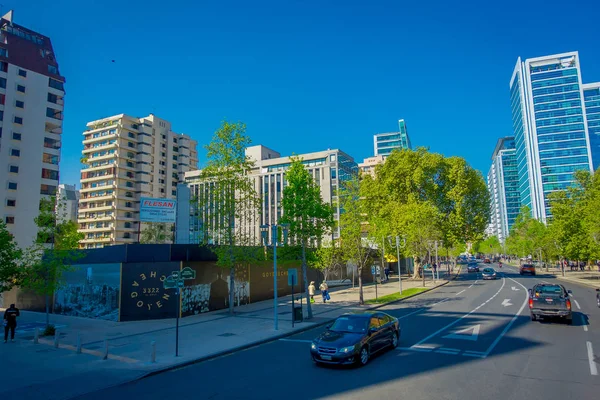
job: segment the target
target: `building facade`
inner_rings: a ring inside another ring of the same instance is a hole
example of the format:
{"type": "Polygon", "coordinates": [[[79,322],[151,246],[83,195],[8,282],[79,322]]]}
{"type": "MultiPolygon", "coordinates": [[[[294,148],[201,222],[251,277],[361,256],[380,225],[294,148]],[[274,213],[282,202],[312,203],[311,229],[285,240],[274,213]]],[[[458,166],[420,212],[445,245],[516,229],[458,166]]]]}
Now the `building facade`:
{"type": "Polygon", "coordinates": [[[491,220],[486,234],[493,236],[497,236],[501,242],[505,241],[520,211],[521,204],[518,186],[519,181],[517,167],[515,142],[514,137],[506,137],[498,140],[497,144],[492,157],[492,164],[487,177],[488,190],[490,194],[490,200],[491,220]]]}
{"type": "Polygon", "coordinates": [[[591,150],[593,170],[600,168],[600,82],[596,83],[588,84],[583,85],[584,100],[585,102],[586,118],[589,135],[589,139],[591,150]]]}
{"type": "Polygon", "coordinates": [[[410,149],[412,148],[405,121],[402,119],[398,121],[399,127],[399,131],[397,132],[380,133],[374,135],[374,155],[386,157],[395,149],[410,149]]]}
{"type": "Polygon", "coordinates": [[[145,228],[139,219],[140,201],[141,197],[147,197],[175,199],[177,195],[177,184],[183,181],[185,172],[197,169],[198,158],[196,149],[197,143],[187,135],[174,133],[169,122],[152,115],[138,118],[121,114],[87,123],[88,128],[84,133],[82,157],[81,186],[78,223],[80,232],[84,233],[85,237],[81,243],[83,248],[97,248],[109,245],[135,243],[139,241],[139,234],[145,228]]]}
{"type": "Polygon", "coordinates": [[[585,115],[584,93],[578,52],[572,52],[524,60],[518,59],[510,81],[511,106],[519,179],[520,204],[530,207],[533,217],[544,222],[550,217],[550,206],[548,202],[548,195],[553,192],[566,189],[574,183],[574,173],[579,170],[592,170],[592,160],[588,124],[585,115]]]}
{"type": "Polygon", "coordinates": [[[15,23],[12,10],[0,18],[0,215],[20,247],[27,247],[36,239],[38,229],[33,220],[38,215],[40,199],[45,196],[52,196],[56,194],[59,180],[59,167],[65,91],[64,87],[65,78],[61,75],[50,39],[43,35],[15,23]]]}
{"type": "Polygon", "coordinates": [[[363,174],[367,174],[375,177],[375,170],[377,166],[384,163],[385,159],[383,155],[377,155],[379,156],[369,157],[364,159],[363,163],[358,164],[359,171],[363,174]]]}
{"type": "Polygon", "coordinates": [[[58,221],[61,222],[72,221],[77,223],[78,217],[79,195],[79,191],[77,190],[75,185],[60,184],[57,191],[56,200],[57,208],[56,212],[58,221]]]}
{"type": "MultiPolygon", "coordinates": [[[[249,174],[261,203],[260,209],[247,221],[235,224],[248,231],[252,243],[260,243],[260,226],[277,224],[283,213],[281,202],[286,181],[286,172],[291,163],[291,157],[282,157],[279,153],[264,146],[259,145],[246,148],[246,156],[254,162],[254,167],[249,174]]],[[[181,194],[177,198],[182,211],[177,218],[177,243],[200,243],[219,244],[212,228],[218,223],[218,215],[207,207],[199,208],[193,199],[210,196],[213,191],[210,184],[201,179],[201,171],[192,171],[185,174],[186,188],[180,185],[181,194]],[[191,198],[189,213],[182,203],[191,198]],[[190,227],[186,232],[185,226],[190,227]]],[[[341,210],[338,200],[338,192],[342,183],[350,179],[358,173],[358,166],[352,157],[337,149],[298,155],[320,188],[323,201],[333,205],[335,209],[334,220],[339,220],[341,210]]],[[[332,232],[333,239],[339,237],[339,227],[332,232]]],[[[212,204],[212,202],[202,201],[201,204],[212,204]]]]}

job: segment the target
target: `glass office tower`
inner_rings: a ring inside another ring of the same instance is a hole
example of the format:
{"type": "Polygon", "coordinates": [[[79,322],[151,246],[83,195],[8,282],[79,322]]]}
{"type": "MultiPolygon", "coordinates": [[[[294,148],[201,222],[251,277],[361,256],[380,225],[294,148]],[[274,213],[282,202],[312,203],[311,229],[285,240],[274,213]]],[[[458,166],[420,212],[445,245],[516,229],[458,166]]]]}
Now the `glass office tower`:
{"type": "Polygon", "coordinates": [[[531,208],[533,217],[545,222],[550,215],[548,196],[552,192],[566,189],[574,183],[574,172],[578,170],[592,170],[591,153],[585,111],[583,89],[578,52],[560,54],[530,59],[523,61],[519,58],[510,81],[511,105],[519,182],[520,203],[531,208]]]}
{"type": "Polygon", "coordinates": [[[399,127],[399,132],[394,132],[382,133],[374,135],[374,152],[375,156],[381,155],[386,158],[394,149],[411,149],[411,143],[409,138],[405,121],[402,119],[398,121],[399,127]]]}
{"type": "Polygon", "coordinates": [[[589,137],[592,159],[593,168],[596,170],[600,167],[600,82],[596,83],[590,84],[584,84],[583,87],[586,115],[586,119],[588,127],[589,137]]]}

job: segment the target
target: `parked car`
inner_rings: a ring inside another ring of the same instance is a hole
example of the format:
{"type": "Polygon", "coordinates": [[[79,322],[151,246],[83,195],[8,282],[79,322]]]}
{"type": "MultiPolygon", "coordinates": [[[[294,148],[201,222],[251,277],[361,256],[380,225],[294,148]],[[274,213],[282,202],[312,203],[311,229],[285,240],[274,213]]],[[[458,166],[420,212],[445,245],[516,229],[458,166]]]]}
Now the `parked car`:
{"type": "Polygon", "coordinates": [[[497,275],[495,270],[492,268],[484,268],[482,272],[482,277],[484,280],[489,279],[493,280],[497,279],[497,275]]]}
{"type": "Polygon", "coordinates": [[[353,364],[366,365],[373,354],[388,348],[397,348],[401,334],[401,328],[397,318],[382,312],[369,311],[361,313],[345,314],[339,317],[320,335],[312,341],[310,350],[312,359],[315,363],[330,364],[353,364]]]}
{"type": "Polygon", "coordinates": [[[535,266],[532,264],[522,264],[520,267],[520,275],[524,275],[526,273],[530,274],[534,276],[536,275],[536,273],[535,266]]]}
{"type": "Polygon", "coordinates": [[[570,297],[571,291],[566,289],[564,286],[557,284],[545,284],[541,283],[534,286],[529,292],[529,306],[532,321],[536,321],[539,317],[557,317],[561,318],[569,324],[572,324],[572,313],[570,297]]]}

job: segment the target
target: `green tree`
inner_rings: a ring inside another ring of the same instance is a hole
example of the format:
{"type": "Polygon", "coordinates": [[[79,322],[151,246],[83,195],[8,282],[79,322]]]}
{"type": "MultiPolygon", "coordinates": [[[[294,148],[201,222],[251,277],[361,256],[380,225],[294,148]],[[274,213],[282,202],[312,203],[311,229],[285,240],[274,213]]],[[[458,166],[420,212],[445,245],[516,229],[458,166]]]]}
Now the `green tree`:
{"type": "Polygon", "coordinates": [[[489,236],[484,240],[479,243],[478,251],[486,254],[493,255],[502,253],[502,245],[499,240],[497,236],[489,236]]]}
{"type": "Polygon", "coordinates": [[[159,244],[168,243],[172,235],[168,228],[166,223],[147,223],[146,227],[141,233],[140,243],[147,244],[159,244]]]}
{"type": "Polygon", "coordinates": [[[300,246],[302,251],[302,270],[304,285],[304,290],[307,301],[307,313],[308,319],[312,318],[312,309],[308,292],[306,248],[311,245],[316,245],[320,243],[323,237],[333,227],[333,207],[322,200],[320,188],[299,158],[292,157],[290,166],[286,173],[287,186],[283,190],[282,204],[283,214],[279,222],[289,224],[290,236],[292,242],[300,246]]]}
{"type": "Polygon", "coordinates": [[[253,225],[258,217],[260,204],[253,180],[247,175],[254,165],[246,156],[245,149],[252,142],[246,134],[246,125],[240,122],[234,123],[223,121],[221,127],[215,132],[211,141],[205,148],[207,152],[207,166],[201,171],[202,186],[197,198],[198,208],[202,212],[206,233],[202,244],[216,244],[217,265],[229,270],[229,311],[232,315],[234,311],[236,268],[238,271],[257,259],[257,251],[250,251],[250,246],[257,245],[253,225]]]}
{"type": "Polygon", "coordinates": [[[22,256],[22,252],[17,245],[12,234],[8,231],[4,222],[0,220],[0,297],[2,293],[11,289],[20,281],[20,272],[19,263],[22,256]]]}
{"type": "Polygon", "coordinates": [[[82,256],[78,251],[79,243],[84,238],[83,234],[78,232],[77,223],[69,221],[58,222],[56,216],[61,213],[56,210],[63,205],[56,203],[56,197],[41,198],[39,214],[34,219],[38,232],[35,243],[26,249],[22,260],[20,280],[17,285],[22,288],[31,290],[45,297],[46,319],[46,325],[49,326],[49,298],[64,282],[64,274],[72,270],[72,263],[82,256]]]}
{"type": "Polygon", "coordinates": [[[547,241],[547,229],[545,225],[532,217],[530,209],[526,206],[523,206],[511,229],[509,237],[506,240],[506,246],[510,253],[523,257],[527,257],[531,256],[534,258],[545,248],[547,241]]]}
{"type": "Polygon", "coordinates": [[[328,281],[329,274],[339,267],[343,265],[342,252],[335,241],[326,245],[323,245],[316,249],[313,262],[311,263],[314,268],[320,270],[324,275],[324,279],[328,281]]]}

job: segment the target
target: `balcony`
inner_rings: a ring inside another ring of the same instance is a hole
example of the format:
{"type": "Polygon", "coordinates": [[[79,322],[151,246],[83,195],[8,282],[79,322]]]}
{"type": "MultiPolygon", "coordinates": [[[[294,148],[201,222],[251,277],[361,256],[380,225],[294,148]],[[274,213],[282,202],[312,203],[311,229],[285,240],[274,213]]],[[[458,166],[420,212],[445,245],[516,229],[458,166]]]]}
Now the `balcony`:
{"type": "Polygon", "coordinates": [[[139,192],[146,193],[152,193],[152,185],[149,183],[136,183],[135,186],[135,190],[139,192]]]}
{"type": "Polygon", "coordinates": [[[88,126],[89,129],[85,131],[87,133],[92,132],[110,127],[118,128],[118,120],[113,120],[111,121],[107,121],[99,122],[95,124],[89,125],[88,126]]]}
{"type": "MultiPolygon", "coordinates": [[[[137,168],[137,172],[144,172],[144,173],[152,175],[153,173],[153,169],[151,165],[145,164],[138,164],[137,168]]],[[[138,173],[138,177],[140,176],[138,173]]]]}
{"type": "Polygon", "coordinates": [[[87,144],[84,145],[84,149],[82,150],[82,154],[88,154],[93,152],[97,150],[103,150],[112,148],[116,148],[117,144],[118,143],[114,142],[112,143],[105,143],[101,145],[97,145],[87,144]]]}
{"type": "Polygon", "coordinates": [[[55,120],[50,120],[48,117],[45,123],[45,131],[52,134],[56,134],[61,135],[62,133],[62,124],[55,120]]]}
{"type": "MultiPolygon", "coordinates": [[[[82,203],[95,202],[100,201],[113,200],[115,197],[114,193],[110,194],[106,194],[102,196],[98,196],[92,197],[91,196],[85,197],[82,196],[80,199],[80,204],[82,203]]],[[[94,189],[97,190],[97,188],[94,189]]]]}
{"type": "Polygon", "coordinates": [[[153,146],[153,139],[151,136],[145,135],[138,135],[137,140],[139,145],[141,144],[153,146]]]}
{"type": "Polygon", "coordinates": [[[90,233],[105,232],[109,232],[113,230],[113,226],[108,226],[110,227],[105,227],[95,228],[97,227],[91,228],[83,228],[85,229],[79,228],[78,230],[79,232],[84,233],[90,233]]]}
{"type": "Polygon", "coordinates": [[[153,162],[153,158],[151,155],[147,154],[137,154],[135,158],[136,161],[140,162],[144,162],[150,164],[154,163],[153,162]]]}
{"type": "Polygon", "coordinates": [[[114,239],[113,235],[108,236],[110,237],[92,238],[86,238],[80,241],[81,244],[96,243],[109,243],[114,241],[114,239]]]}

